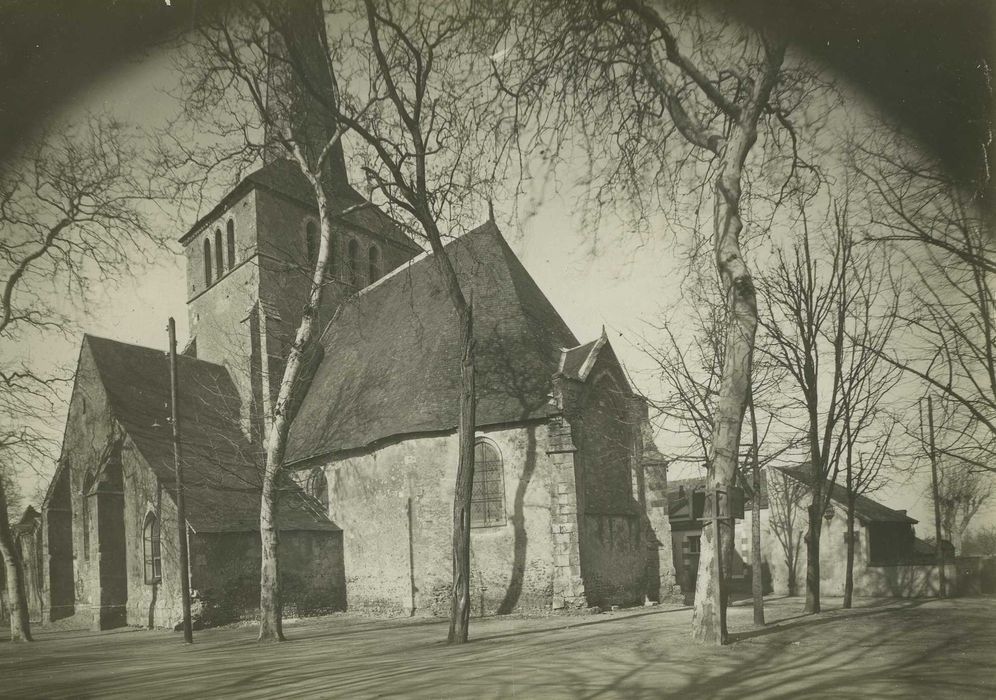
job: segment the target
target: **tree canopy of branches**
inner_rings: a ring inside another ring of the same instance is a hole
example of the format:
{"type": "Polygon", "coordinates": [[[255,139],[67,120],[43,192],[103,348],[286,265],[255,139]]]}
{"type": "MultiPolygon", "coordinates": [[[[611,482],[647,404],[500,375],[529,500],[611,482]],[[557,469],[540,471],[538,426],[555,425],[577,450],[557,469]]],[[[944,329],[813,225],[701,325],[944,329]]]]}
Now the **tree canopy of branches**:
{"type": "MultiPolygon", "coordinates": [[[[47,427],[59,405],[58,388],[68,380],[55,368],[43,366],[18,352],[18,343],[50,334],[68,334],[73,328],[72,304],[66,298],[85,300],[86,289],[95,282],[114,283],[136,260],[147,259],[149,247],[163,244],[147,220],[149,200],[153,197],[147,164],[133,134],[113,119],[91,115],[82,123],[73,125],[56,135],[43,133],[13,158],[0,165],[0,399],[0,466],[9,477],[21,470],[38,469],[38,462],[51,459],[52,439],[47,427]]],[[[5,480],[0,480],[0,540],[12,609],[12,638],[30,640],[21,566],[8,529],[5,480]]]]}
{"type": "MultiPolygon", "coordinates": [[[[444,237],[466,226],[467,214],[487,198],[495,159],[495,146],[487,147],[487,138],[497,138],[488,111],[495,90],[484,90],[489,74],[477,75],[478,37],[495,33],[487,28],[487,13],[474,3],[413,3],[339,2],[326,8],[317,0],[288,0],[278,3],[255,2],[247,12],[223,18],[203,33],[208,54],[222,70],[207,69],[210,79],[194,81],[195,105],[231,99],[230,80],[253,108],[240,124],[215,129],[223,139],[242,133],[241,143],[258,153],[275,145],[294,160],[313,183],[322,216],[321,245],[302,324],[291,348],[279,395],[270,420],[261,515],[264,549],[261,638],[280,638],[276,542],[270,491],[281,466],[301,358],[314,338],[314,313],[321,301],[322,276],[337,213],[328,210],[328,198],[322,190],[322,170],[330,153],[342,152],[340,141],[347,132],[358,149],[351,161],[359,163],[374,198],[383,203],[398,222],[432,251],[455,313],[462,350],[458,461],[453,516],[453,584],[449,641],[467,641],[469,618],[469,546],[476,401],[472,299],[466,298],[444,246],[444,237]],[[301,95],[286,105],[294,110],[310,109],[309,119],[335,125],[335,132],[325,145],[309,150],[303,131],[294,134],[294,119],[272,112],[279,102],[263,97],[274,72],[287,76],[301,95]],[[276,138],[252,141],[252,128],[260,124],[276,138]],[[274,35],[285,50],[270,50],[274,35]]],[[[211,166],[223,161],[216,149],[211,166]]]]}
{"type": "Polygon", "coordinates": [[[943,400],[947,415],[936,445],[937,454],[973,469],[996,471],[996,311],[996,292],[993,282],[996,271],[996,240],[976,194],[961,186],[927,158],[917,155],[897,138],[870,139],[855,149],[854,168],[865,180],[877,240],[904,259],[916,282],[907,286],[898,321],[905,340],[902,344],[883,352],[883,359],[922,384],[925,390],[943,400]]]}
{"type": "MultiPolygon", "coordinates": [[[[663,338],[662,342],[643,340],[641,349],[654,363],[654,374],[659,381],[661,395],[647,398],[660,419],[660,429],[674,437],[670,442],[681,445],[681,452],[670,457],[673,464],[684,460],[703,465],[707,463],[724,360],[726,329],[726,310],[715,284],[707,276],[688,287],[682,307],[688,313],[651,325],[656,335],[663,338]],[[691,316],[687,323],[683,316],[691,316]]],[[[784,368],[762,356],[752,367],[752,386],[748,401],[748,412],[751,423],[751,432],[740,440],[737,483],[743,487],[756,511],[752,520],[752,547],[755,590],[755,622],[763,624],[763,593],[761,589],[761,538],[760,517],[762,470],[785,455],[797,442],[798,432],[784,416],[791,406],[783,397],[784,368]]],[[[732,539],[723,544],[732,548],[732,539]]]]}
{"type": "MultiPolygon", "coordinates": [[[[737,471],[741,430],[749,392],[757,316],[755,289],[742,249],[744,226],[743,196],[748,158],[761,133],[770,134],[769,124],[789,123],[786,116],[801,96],[781,88],[786,44],[773,36],[754,32],[727,16],[707,17],[699,6],[652,3],[641,0],[608,0],[598,3],[553,1],[527,4],[510,43],[513,56],[497,69],[509,94],[528,107],[537,140],[556,157],[564,143],[565,123],[581,131],[593,162],[609,163],[604,186],[596,187],[596,205],[612,187],[621,188],[644,207],[667,202],[674,191],[683,187],[708,194],[712,202],[712,237],[700,247],[711,251],[727,319],[724,362],[709,443],[707,480],[711,488],[732,485],[737,471]]],[[[710,533],[703,539],[692,632],[696,639],[725,642],[725,588],[715,574],[720,549],[710,533]]],[[[733,537],[725,525],[721,538],[733,537]]]]}
{"type": "Polygon", "coordinates": [[[806,611],[820,612],[820,576],[819,547],[823,516],[844,455],[879,425],[884,399],[897,382],[897,371],[878,359],[892,336],[898,296],[883,293],[890,280],[885,258],[872,248],[860,246],[850,216],[849,189],[843,195],[829,198],[826,217],[810,230],[817,190],[810,197],[799,191],[799,235],[788,250],[775,249],[775,263],[760,285],[766,311],[761,320],[772,349],[770,357],[788,372],[799,390],[795,395],[805,416],[811,486],[807,534],[806,611]]]}

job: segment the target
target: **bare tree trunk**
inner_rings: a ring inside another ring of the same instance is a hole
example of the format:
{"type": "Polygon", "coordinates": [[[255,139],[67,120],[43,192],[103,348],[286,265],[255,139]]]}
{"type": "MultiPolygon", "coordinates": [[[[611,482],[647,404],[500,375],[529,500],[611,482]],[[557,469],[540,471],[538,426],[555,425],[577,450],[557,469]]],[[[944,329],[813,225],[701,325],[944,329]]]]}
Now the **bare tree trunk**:
{"type": "MultiPolygon", "coordinates": [[[[737,466],[741,429],[750,386],[751,368],[757,322],[757,309],[754,286],[740,249],[740,236],[743,226],[740,214],[742,177],[744,160],[756,138],[756,122],[750,126],[735,128],[721,158],[716,183],[714,214],[715,226],[715,257],[729,316],[726,335],[724,364],[716,410],[707,480],[710,491],[718,487],[729,488],[734,482],[737,466]]],[[[721,580],[715,580],[716,558],[723,549],[717,547],[708,528],[702,541],[693,615],[693,636],[696,640],[722,644],[726,642],[725,613],[715,610],[716,604],[725,605],[725,588],[721,580]]],[[[719,569],[729,569],[729,561],[721,561],[719,569]]]]}
{"type": "Polygon", "coordinates": [[[0,478],[0,550],[5,568],[8,599],[10,607],[10,637],[12,641],[32,642],[22,563],[11,533],[8,517],[6,493],[0,478]]]}
{"type": "Polygon", "coordinates": [[[280,591],[278,545],[279,541],[276,513],[278,488],[277,479],[283,464],[291,422],[290,411],[305,352],[313,341],[320,311],[325,270],[329,259],[332,241],[332,214],[318,174],[312,173],[304,166],[306,162],[299,149],[295,149],[295,156],[312,185],[317,199],[320,217],[321,239],[308,297],[294,341],[290,348],[268,429],[266,457],[263,475],[260,516],[261,556],[260,587],[260,614],[259,641],[283,641],[282,624],[282,602],[280,591]]]}
{"type": "Polygon", "coordinates": [[[748,407],[750,412],[752,441],[751,460],[751,483],[752,499],[751,542],[752,560],[751,564],[752,580],[753,619],[755,625],[761,626],[765,625],[764,615],[763,592],[763,558],[761,550],[761,530],[760,523],[761,501],[761,475],[758,451],[759,447],[759,440],[753,391],[751,390],[748,399],[748,407]]]}
{"type": "Polygon", "coordinates": [[[843,609],[850,609],[852,606],[853,590],[853,570],[855,551],[855,546],[853,533],[854,519],[854,498],[850,494],[850,484],[849,487],[849,494],[846,517],[846,525],[847,529],[846,540],[846,565],[843,609]]]}
{"type": "Polygon", "coordinates": [[[476,398],[473,332],[473,311],[472,302],[463,309],[461,316],[461,388],[459,434],[459,457],[454,496],[453,521],[453,574],[451,608],[448,643],[463,643],[468,640],[470,607],[470,516],[474,470],[474,451],[476,420],[476,398]]]}
{"type": "Polygon", "coordinates": [[[807,555],[806,578],[806,598],[804,611],[810,613],[817,613],[821,611],[820,584],[820,541],[822,525],[822,508],[817,504],[822,504],[822,485],[818,481],[814,489],[813,502],[807,507],[808,525],[808,531],[805,537],[807,555]]]}
{"type": "MultiPolygon", "coordinates": [[[[792,556],[787,558],[788,569],[787,574],[787,592],[789,597],[795,597],[798,593],[797,569],[798,563],[798,549],[799,551],[798,540],[794,544],[792,556]]],[[[795,533],[790,533],[789,537],[795,537],[795,533]]]]}

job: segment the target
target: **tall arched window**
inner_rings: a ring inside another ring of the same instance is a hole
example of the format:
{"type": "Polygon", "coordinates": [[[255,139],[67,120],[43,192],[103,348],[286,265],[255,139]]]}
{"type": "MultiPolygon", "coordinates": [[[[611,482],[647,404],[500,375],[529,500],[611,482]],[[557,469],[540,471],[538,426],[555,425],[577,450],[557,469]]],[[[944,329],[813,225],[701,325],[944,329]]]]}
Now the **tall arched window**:
{"type": "Polygon", "coordinates": [[[369,262],[368,267],[368,279],[371,284],[381,277],[380,252],[376,245],[371,245],[368,255],[369,262]]]}
{"type": "Polygon", "coordinates": [[[504,525],[506,521],[502,460],[497,448],[489,440],[477,440],[475,447],[475,461],[471,508],[471,526],[479,527],[504,525]]]}
{"type": "Polygon", "coordinates": [[[329,488],[327,478],[323,469],[319,468],[314,470],[309,480],[309,494],[319,502],[322,506],[323,512],[328,513],[330,502],[329,488]]]}
{"type": "Polygon", "coordinates": [[[354,286],[359,286],[359,271],[358,267],[359,245],[355,239],[351,239],[348,244],[347,252],[348,260],[348,264],[349,282],[354,286]]]}
{"type": "Polygon", "coordinates": [[[217,277],[220,280],[224,273],[224,253],[222,235],[220,228],[217,228],[214,233],[215,243],[216,271],[217,277]]]}
{"type": "Polygon", "coordinates": [[[309,265],[313,266],[317,260],[318,256],[320,242],[317,225],[312,221],[308,221],[306,225],[306,242],[307,260],[309,265]]]}
{"type": "Polygon", "coordinates": [[[204,277],[206,286],[211,286],[213,279],[213,273],[212,268],[213,262],[211,252],[211,244],[209,238],[205,236],[204,243],[204,277]]]}
{"type": "Polygon", "coordinates": [[[235,229],[234,220],[229,219],[227,223],[227,244],[228,266],[228,270],[230,270],[234,267],[236,254],[235,237],[235,229]]]}
{"type": "Polygon", "coordinates": [[[146,518],[143,530],[145,583],[150,584],[158,583],[161,579],[161,548],[159,519],[151,511],[146,518]]]}

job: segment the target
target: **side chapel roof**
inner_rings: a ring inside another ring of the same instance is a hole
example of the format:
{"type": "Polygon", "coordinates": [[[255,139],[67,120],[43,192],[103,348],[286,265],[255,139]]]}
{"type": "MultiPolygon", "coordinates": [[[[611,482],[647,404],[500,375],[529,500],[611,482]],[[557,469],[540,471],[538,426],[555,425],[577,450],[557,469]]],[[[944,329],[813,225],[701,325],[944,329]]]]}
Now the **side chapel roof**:
{"type": "MultiPolygon", "coordinates": [[[[238,394],[226,367],[180,354],[178,360],[180,431],[184,470],[184,491],[188,522],[197,532],[251,531],[258,530],[261,480],[257,462],[258,446],[250,445],[240,429],[238,394]]],[[[175,481],[171,428],[168,422],[170,385],[168,357],[163,351],[87,335],[83,341],[91,356],[112,413],[161,482],[172,492],[175,481]]],[[[284,530],[339,530],[297,487],[288,486],[281,494],[278,509],[278,524],[284,530]]]]}
{"type": "MultiPolygon", "coordinates": [[[[426,254],[412,260],[345,302],[323,333],[321,359],[291,430],[287,456],[289,462],[364,447],[381,440],[406,434],[453,430],[457,426],[460,388],[460,354],[458,324],[434,256],[426,254]]],[[[562,348],[578,346],[578,341],[507,244],[494,222],[489,222],[449,243],[447,248],[465,295],[473,301],[477,367],[477,425],[492,425],[548,416],[551,378],[560,367],[562,348]]]]}

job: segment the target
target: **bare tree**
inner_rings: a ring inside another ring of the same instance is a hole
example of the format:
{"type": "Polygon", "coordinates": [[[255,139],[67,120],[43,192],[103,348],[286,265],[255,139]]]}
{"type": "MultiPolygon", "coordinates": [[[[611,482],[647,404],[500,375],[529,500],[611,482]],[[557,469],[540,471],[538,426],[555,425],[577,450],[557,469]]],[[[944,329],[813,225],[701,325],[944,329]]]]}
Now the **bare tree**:
{"type": "Polygon", "coordinates": [[[475,73],[474,60],[479,51],[472,30],[486,22],[481,11],[471,4],[409,3],[403,6],[387,6],[370,1],[335,4],[329,17],[318,0],[286,0],[280,3],[255,2],[250,13],[224,17],[203,33],[208,54],[222,70],[206,69],[215,79],[193,83],[196,95],[228,100],[226,76],[241,84],[240,93],[253,106],[252,117],[278,136],[265,144],[243,140],[250,153],[277,146],[293,159],[312,183],[322,216],[321,242],[305,313],[286,362],[278,397],[269,421],[261,514],[263,549],[261,639],[281,639],[275,526],[272,517],[274,484],[281,469],[302,359],[312,342],[334,218],[343,214],[330,211],[322,180],[326,160],[342,150],[339,139],[347,132],[362,145],[359,158],[369,185],[405,230],[428,243],[454,309],[461,344],[459,450],[453,514],[453,585],[449,641],[467,641],[470,606],[469,580],[470,506],[472,492],[476,399],[472,300],[465,296],[444,245],[447,224],[453,230],[489,188],[495,148],[481,149],[486,133],[484,83],[475,73]],[[276,112],[266,98],[266,82],[276,70],[289,77],[299,94],[287,107],[337,127],[325,146],[309,152],[302,134],[294,132],[294,117],[276,112]],[[335,34],[329,39],[326,18],[335,17],[335,34]],[[274,52],[270,42],[275,35],[285,50],[274,52]]]}
{"type": "Polygon", "coordinates": [[[845,449],[874,423],[877,405],[897,382],[896,372],[878,360],[892,334],[899,296],[895,294],[889,300],[883,290],[890,281],[884,259],[869,248],[858,249],[848,199],[851,194],[845,182],[842,198],[832,198],[825,220],[817,226],[816,236],[810,231],[811,209],[815,209],[816,196],[799,192],[800,240],[792,245],[790,255],[777,250],[775,267],[762,281],[761,288],[767,309],[762,326],[773,345],[772,359],[782,365],[797,384],[799,405],[805,411],[811,496],[808,513],[806,589],[806,612],[820,612],[820,538],[823,518],[845,449]]]}
{"type": "Polygon", "coordinates": [[[991,557],[996,556],[996,526],[991,525],[989,526],[967,532],[963,540],[961,554],[964,556],[987,556],[991,557]]]}
{"type": "Polygon", "coordinates": [[[882,353],[885,360],[923,384],[928,391],[943,399],[949,413],[948,427],[936,445],[937,453],[973,469],[996,471],[996,289],[993,284],[996,267],[996,248],[990,224],[974,191],[955,180],[929,159],[918,155],[898,138],[880,135],[854,148],[853,168],[863,176],[875,230],[873,239],[891,247],[917,281],[909,286],[899,319],[905,342],[882,353]]]}
{"type": "Polygon", "coordinates": [[[883,484],[882,473],[883,467],[888,465],[890,455],[890,443],[892,439],[893,426],[889,426],[884,434],[870,447],[858,443],[851,427],[855,417],[851,411],[845,411],[844,416],[845,447],[844,462],[844,486],[846,497],[846,561],[844,595],[842,607],[848,609],[852,607],[854,583],[853,576],[855,552],[855,543],[854,530],[856,501],[858,497],[874,491],[883,484]]]}
{"type": "MultiPolygon", "coordinates": [[[[698,278],[686,291],[686,307],[692,319],[686,321],[667,321],[651,326],[663,340],[642,340],[641,349],[655,364],[654,372],[661,383],[662,396],[647,398],[661,420],[661,428],[686,445],[681,453],[670,456],[672,461],[689,460],[696,464],[706,464],[724,363],[726,331],[726,310],[712,280],[698,278]],[[674,331],[675,327],[683,328],[683,338],[691,332],[692,338],[682,341],[674,331]]],[[[752,432],[740,444],[736,482],[743,487],[752,504],[752,588],[755,623],[763,626],[762,547],[760,521],[762,470],[796,444],[794,428],[787,436],[780,430],[784,417],[776,423],[775,415],[782,416],[789,406],[782,396],[782,384],[786,377],[785,369],[763,357],[752,368],[752,389],[747,400],[752,432]]],[[[732,538],[723,543],[732,548],[732,538]]],[[[731,573],[728,568],[724,577],[729,579],[731,573]]],[[[726,555],[732,560],[732,551],[726,555]]]]}
{"type": "MultiPolygon", "coordinates": [[[[518,34],[509,42],[521,49],[519,80],[506,89],[519,99],[551,106],[536,111],[534,124],[540,141],[552,135],[554,155],[560,153],[565,120],[581,124],[590,145],[608,143],[616,147],[610,176],[643,206],[667,201],[677,184],[688,184],[711,197],[713,230],[710,243],[700,247],[711,251],[727,317],[724,363],[710,438],[707,480],[710,488],[733,485],[737,473],[741,430],[749,391],[757,318],[755,288],[743,252],[744,214],[743,192],[748,157],[762,132],[769,134],[768,123],[791,125],[787,117],[791,102],[800,98],[776,91],[782,77],[786,44],[774,37],[743,28],[731,16],[707,17],[700,7],[670,6],[638,0],[590,2],[554,0],[527,4],[518,34]],[[667,185],[649,194],[643,189],[648,180],[667,185]],[[610,124],[602,131],[589,127],[610,124]]],[[[703,538],[693,620],[693,637],[723,644],[726,637],[724,585],[715,576],[720,549],[710,532],[703,538]]],[[[731,539],[730,527],[724,526],[720,537],[731,539]]],[[[604,152],[596,146],[596,161],[604,152]]]]}
{"type": "MultiPolygon", "coordinates": [[[[950,456],[941,456],[938,460],[937,500],[939,507],[941,527],[943,535],[954,546],[956,551],[960,551],[965,534],[978,512],[993,497],[993,478],[991,472],[977,469],[971,464],[950,456]]],[[[941,414],[937,423],[937,433],[943,436],[952,419],[957,419],[956,411],[947,411],[946,402],[937,402],[941,407],[941,414]]],[[[935,498],[931,488],[929,497],[935,498]]]]}
{"type": "MultiPolygon", "coordinates": [[[[87,287],[95,281],[114,282],[131,266],[146,257],[149,245],[163,244],[147,222],[146,207],[152,196],[146,165],[134,135],[113,119],[90,115],[84,122],[57,133],[44,133],[0,168],[0,402],[0,462],[7,472],[28,468],[40,459],[50,458],[54,440],[48,430],[59,404],[59,389],[67,380],[54,368],[42,366],[17,352],[19,343],[53,334],[68,334],[73,328],[72,306],[65,303],[67,294],[85,302],[87,287]]],[[[0,550],[7,573],[8,595],[12,605],[11,634],[13,639],[31,640],[23,587],[23,569],[9,531],[6,488],[0,479],[0,550]]]]}
{"type": "Polygon", "coordinates": [[[777,470],[769,470],[767,480],[770,513],[769,520],[770,530],[778,542],[782,551],[787,572],[787,589],[789,597],[798,595],[798,583],[797,578],[798,566],[801,554],[806,523],[802,515],[808,491],[801,482],[777,470]]]}

